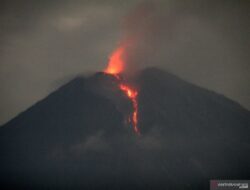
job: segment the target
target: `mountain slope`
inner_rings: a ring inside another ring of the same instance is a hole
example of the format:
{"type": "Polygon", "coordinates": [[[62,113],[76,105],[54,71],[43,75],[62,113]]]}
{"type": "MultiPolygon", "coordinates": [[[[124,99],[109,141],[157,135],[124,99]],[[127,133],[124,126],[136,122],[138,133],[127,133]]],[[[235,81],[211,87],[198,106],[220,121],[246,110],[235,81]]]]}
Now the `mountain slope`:
{"type": "Polygon", "coordinates": [[[139,89],[139,125],[142,135],[137,137],[133,132],[131,126],[124,121],[124,115],[131,111],[130,103],[117,87],[117,80],[111,76],[102,73],[98,73],[88,78],[77,78],[59,89],[15,118],[0,129],[0,166],[1,184],[8,187],[41,188],[48,188],[122,189],[208,189],[209,179],[241,179],[250,177],[250,141],[248,137],[250,130],[250,113],[234,102],[222,96],[212,92],[195,86],[159,69],[150,68],[142,71],[130,82],[139,89]]]}

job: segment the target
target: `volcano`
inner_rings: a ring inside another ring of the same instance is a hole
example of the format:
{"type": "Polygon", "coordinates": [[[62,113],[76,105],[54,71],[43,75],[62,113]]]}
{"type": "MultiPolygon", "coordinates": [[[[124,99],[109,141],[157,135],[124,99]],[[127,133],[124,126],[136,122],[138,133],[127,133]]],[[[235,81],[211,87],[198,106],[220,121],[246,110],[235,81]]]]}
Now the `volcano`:
{"type": "Polygon", "coordinates": [[[0,184],[7,189],[40,189],[148,189],[209,189],[209,179],[250,179],[250,112],[231,100],[223,96],[189,83],[165,71],[155,68],[149,68],[138,72],[134,78],[126,82],[132,86],[135,86],[138,91],[137,99],[138,103],[138,125],[141,135],[135,135],[131,122],[127,122],[127,117],[133,110],[133,104],[119,87],[117,77],[101,72],[88,77],[78,77],[69,82],[4,125],[0,129],[0,184]]]}

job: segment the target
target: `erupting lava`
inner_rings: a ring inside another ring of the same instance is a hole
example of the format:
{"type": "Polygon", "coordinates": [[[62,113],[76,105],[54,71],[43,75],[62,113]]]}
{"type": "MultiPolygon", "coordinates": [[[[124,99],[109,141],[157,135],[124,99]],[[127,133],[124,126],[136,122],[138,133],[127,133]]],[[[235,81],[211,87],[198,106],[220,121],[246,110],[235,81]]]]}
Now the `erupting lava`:
{"type": "Polygon", "coordinates": [[[124,53],[124,49],[125,48],[121,47],[119,48],[115,51],[113,53],[109,59],[110,59],[108,65],[108,66],[105,70],[104,72],[110,74],[115,75],[121,73],[124,69],[124,63],[122,57],[124,53]]]}
{"type": "Polygon", "coordinates": [[[132,114],[129,115],[128,120],[132,125],[135,132],[135,133],[139,135],[140,133],[138,126],[138,105],[137,98],[138,92],[137,90],[132,88],[127,84],[124,83],[119,76],[119,75],[124,69],[124,64],[125,64],[122,56],[124,55],[124,51],[125,51],[124,47],[120,47],[114,51],[109,59],[109,62],[107,67],[104,71],[105,73],[110,74],[116,77],[120,84],[119,85],[120,90],[129,98],[132,103],[133,109],[133,110],[132,114]]]}

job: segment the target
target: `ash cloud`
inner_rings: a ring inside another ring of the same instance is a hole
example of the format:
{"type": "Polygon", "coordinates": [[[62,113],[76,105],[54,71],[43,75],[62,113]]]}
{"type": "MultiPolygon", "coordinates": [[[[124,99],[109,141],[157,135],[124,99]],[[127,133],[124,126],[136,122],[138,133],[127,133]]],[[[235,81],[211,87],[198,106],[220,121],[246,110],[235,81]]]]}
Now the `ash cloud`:
{"type": "Polygon", "coordinates": [[[125,20],[124,29],[125,36],[132,41],[131,46],[127,53],[127,59],[129,71],[154,65],[161,67],[195,84],[215,91],[235,100],[245,107],[249,109],[250,98],[249,77],[250,70],[248,48],[250,45],[250,28],[248,22],[248,13],[250,10],[250,3],[246,1],[190,1],[186,2],[178,1],[154,1],[141,4],[131,12],[125,20]]]}

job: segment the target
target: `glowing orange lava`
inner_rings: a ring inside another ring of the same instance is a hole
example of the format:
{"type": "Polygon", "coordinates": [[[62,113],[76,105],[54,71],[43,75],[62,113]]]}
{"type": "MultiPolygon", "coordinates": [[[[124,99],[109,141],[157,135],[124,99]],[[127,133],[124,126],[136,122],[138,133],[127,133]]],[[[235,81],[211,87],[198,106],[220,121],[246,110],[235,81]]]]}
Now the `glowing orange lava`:
{"type": "Polygon", "coordinates": [[[125,48],[121,47],[119,48],[113,52],[110,58],[109,59],[108,67],[106,68],[104,72],[110,74],[117,74],[121,73],[124,69],[124,62],[122,57],[124,53],[124,49],[125,48]]]}
{"type": "Polygon", "coordinates": [[[138,92],[130,87],[124,84],[120,84],[119,86],[120,88],[126,95],[131,101],[133,106],[133,111],[131,116],[129,116],[129,121],[132,122],[133,127],[135,132],[138,134],[140,134],[140,132],[138,128],[138,107],[137,98],[138,92]]]}
{"type": "Polygon", "coordinates": [[[119,86],[120,90],[129,98],[132,103],[133,109],[133,111],[131,115],[129,115],[128,120],[131,123],[136,134],[140,135],[140,132],[138,128],[138,106],[137,97],[138,93],[137,90],[136,90],[132,88],[128,85],[123,83],[123,82],[119,76],[120,73],[124,71],[124,67],[125,63],[123,59],[125,49],[123,48],[125,47],[120,47],[114,51],[109,59],[109,62],[107,67],[104,71],[105,73],[113,75],[120,83],[119,86]]]}

